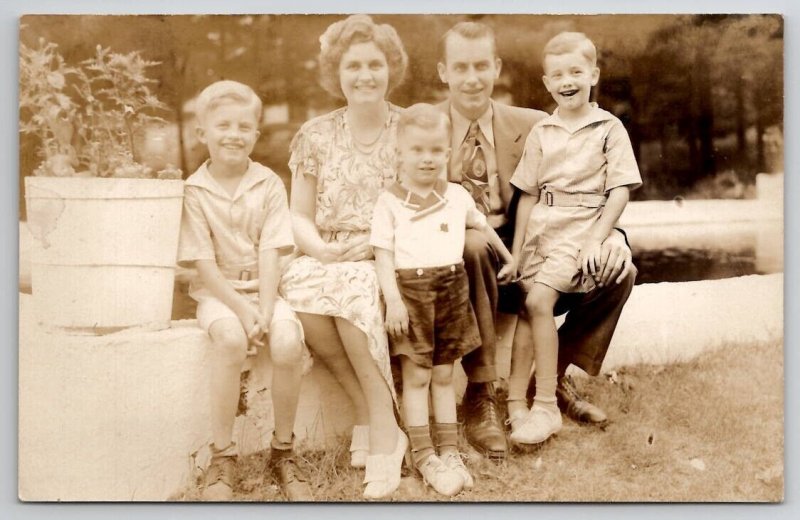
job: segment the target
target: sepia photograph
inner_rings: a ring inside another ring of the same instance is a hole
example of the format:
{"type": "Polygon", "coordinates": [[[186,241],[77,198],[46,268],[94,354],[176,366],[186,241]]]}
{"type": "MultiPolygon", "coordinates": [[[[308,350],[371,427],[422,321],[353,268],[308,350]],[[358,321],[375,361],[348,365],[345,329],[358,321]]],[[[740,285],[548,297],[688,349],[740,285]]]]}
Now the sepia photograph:
{"type": "Polygon", "coordinates": [[[18,19],[19,183],[18,500],[25,502],[193,502],[776,503],[784,502],[784,16],[775,13],[633,14],[370,14],[354,11],[337,14],[26,14],[18,19]]]}

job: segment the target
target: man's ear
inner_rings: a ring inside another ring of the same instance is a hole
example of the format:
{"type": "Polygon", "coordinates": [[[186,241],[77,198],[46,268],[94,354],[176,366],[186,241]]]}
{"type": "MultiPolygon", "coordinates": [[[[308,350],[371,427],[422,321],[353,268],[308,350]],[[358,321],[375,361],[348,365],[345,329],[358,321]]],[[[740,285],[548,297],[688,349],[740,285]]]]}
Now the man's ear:
{"type": "Polygon", "coordinates": [[[592,74],[591,78],[592,78],[591,84],[592,86],[596,86],[599,80],[600,70],[598,67],[594,67],[592,71],[592,74]]]}
{"type": "Polygon", "coordinates": [[[502,62],[501,58],[497,57],[495,58],[495,62],[496,72],[495,79],[498,79],[500,75],[502,68],[502,62]]]}
{"type": "Polygon", "coordinates": [[[438,62],[437,65],[437,70],[439,77],[442,82],[443,83],[448,84],[447,75],[447,69],[446,64],[442,63],[443,62],[438,62]]]}

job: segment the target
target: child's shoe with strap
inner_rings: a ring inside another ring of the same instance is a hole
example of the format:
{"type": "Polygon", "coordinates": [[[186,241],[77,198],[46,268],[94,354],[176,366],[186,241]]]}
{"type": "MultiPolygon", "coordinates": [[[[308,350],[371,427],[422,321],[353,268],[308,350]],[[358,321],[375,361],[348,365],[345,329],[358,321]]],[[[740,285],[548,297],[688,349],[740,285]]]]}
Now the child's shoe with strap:
{"type": "Polygon", "coordinates": [[[416,467],[421,474],[426,485],[430,485],[436,492],[445,496],[454,496],[460,492],[463,488],[465,483],[463,477],[456,471],[447,466],[436,454],[430,456],[416,467]]]}
{"type": "Polygon", "coordinates": [[[463,485],[465,489],[470,489],[474,487],[474,479],[464,464],[460,453],[453,451],[449,451],[440,455],[440,458],[448,468],[458,474],[462,479],[464,484],[463,485]]]}

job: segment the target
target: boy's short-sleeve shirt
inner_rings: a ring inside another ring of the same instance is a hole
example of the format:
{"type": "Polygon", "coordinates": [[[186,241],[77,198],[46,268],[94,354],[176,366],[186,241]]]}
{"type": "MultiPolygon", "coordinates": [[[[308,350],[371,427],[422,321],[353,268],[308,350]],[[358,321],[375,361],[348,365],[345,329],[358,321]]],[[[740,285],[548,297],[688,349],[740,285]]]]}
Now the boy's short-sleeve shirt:
{"type": "MultiPolygon", "coordinates": [[[[185,181],[184,202],[178,256],[179,265],[188,266],[198,260],[214,260],[226,278],[230,280],[236,290],[257,290],[259,279],[239,280],[239,271],[257,272],[260,251],[271,249],[288,252],[294,245],[286,192],[283,182],[271,169],[251,160],[234,195],[230,195],[213,177],[208,170],[206,162],[185,181]]],[[[192,284],[192,293],[199,290],[199,279],[195,279],[192,284]]]]}
{"type": "Polygon", "coordinates": [[[631,189],[639,187],[642,181],[629,136],[622,123],[617,117],[592,103],[592,110],[584,125],[571,132],[558,115],[558,111],[534,125],[527,138],[523,155],[511,180],[512,185],[528,193],[537,193],[544,186],[552,187],[557,192],[603,194],[616,187],[627,186],[631,189]]]}
{"type": "Polygon", "coordinates": [[[370,245],[394,252],[395,267],[399,269],[436,267],[457,264],[462,261],[466,228],[482,229],[487,225],[486,218],[476,207],[474,200],[462,186],[440,180],[432,193],[424,200],[410,193],[397,182],[379,196],[374,210],[371,230],[370,245]]]}

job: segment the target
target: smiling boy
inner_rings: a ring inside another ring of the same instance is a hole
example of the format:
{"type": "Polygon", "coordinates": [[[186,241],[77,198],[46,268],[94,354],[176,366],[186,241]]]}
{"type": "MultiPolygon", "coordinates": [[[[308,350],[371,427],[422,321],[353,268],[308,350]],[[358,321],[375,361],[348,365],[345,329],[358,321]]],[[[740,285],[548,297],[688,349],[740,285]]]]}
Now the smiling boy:
{"type": "Polygon", "coordinates": [[[370,243],[375,249],[377,274],[386,304],[386,328],[390,335],[392,356],[400,356],[403,386],[403,411],[411,446],[414,465],[437,492],[450,496],[473,484],[473,479],[464,466],[457,449],[457,424],[455,394],[452,380],[454,363],[465,354],[477,348],[481,342],[476,320],[470,303],[468,281],[462,259],[466,227],[480,229],[499,252],[504,264],[498,276],[508,280],[516,271],[512,256],[463,187],[443,180],[449,156],[450,124],[446,115],[433,105],[416,104],[402,112],[397,126],[399,181],[379,196],[374,212],[370,243]],[[432,398],[437,454],[433,443],[429,424],[428,401],[429,390],[432,398]]]}

